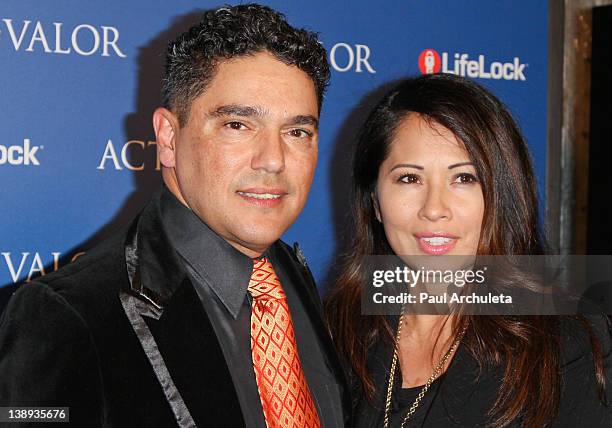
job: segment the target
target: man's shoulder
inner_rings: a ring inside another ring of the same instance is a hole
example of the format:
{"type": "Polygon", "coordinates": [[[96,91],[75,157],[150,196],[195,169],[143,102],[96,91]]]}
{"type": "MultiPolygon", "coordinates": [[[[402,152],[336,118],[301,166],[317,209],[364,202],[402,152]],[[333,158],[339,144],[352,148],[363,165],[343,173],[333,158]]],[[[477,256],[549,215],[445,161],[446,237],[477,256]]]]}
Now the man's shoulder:
{"type": "Polygon", "coordinates": [[[38,278],[36,282],[45,284],[60,294],[69,296],[76,293],[84,292],[98,294],[103,294],[118,290],[118,286],[128,280],[125,261],[124,250],[126,231],[122,229],[94,247],[75,261],[64,266],[58,270],[45,276],[38,278]]]}
{"type": "Polygon", "coordinates": [[[29,283],[21,285],[12,297],[7,307],[8,312],[17,305],[24,307],[40,308],[41,316],[51,315],[49,311],[55,310],[59,307],[65,307],[68,312],[81,317],[88,318],[95,313],[97,318],[103,318],[102,315],[118,303],[118,293],[121,288],[127,285],[128,280],[123,251],[125,236],[125,231],[122,230],[100,243],[74,262],[70,263],[56,271],[36,279],[29,283]]]}

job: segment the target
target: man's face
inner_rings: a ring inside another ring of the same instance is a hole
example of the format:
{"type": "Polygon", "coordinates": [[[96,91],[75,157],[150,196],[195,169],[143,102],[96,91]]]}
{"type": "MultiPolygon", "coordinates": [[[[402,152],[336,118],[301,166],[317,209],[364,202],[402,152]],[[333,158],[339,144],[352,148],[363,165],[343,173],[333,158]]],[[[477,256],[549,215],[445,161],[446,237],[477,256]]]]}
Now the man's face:
{"type": "Polygon", "coordinates": [[[255,55],[223,61],[217,67],[215,76],[203,93],[193,101],[186,124],[180,128],[175,116],[166,109],[158,109],[153,116],[165,182],[178,199],[192,210],[213,230],[240,251],[252,257],[258,256],[284,233],[295,220],[304,206],[312,181],[317,159],[318,121],[318,106],[314,83],[306,73],[293,66],[287,66],[265,51],[255,55]]]}

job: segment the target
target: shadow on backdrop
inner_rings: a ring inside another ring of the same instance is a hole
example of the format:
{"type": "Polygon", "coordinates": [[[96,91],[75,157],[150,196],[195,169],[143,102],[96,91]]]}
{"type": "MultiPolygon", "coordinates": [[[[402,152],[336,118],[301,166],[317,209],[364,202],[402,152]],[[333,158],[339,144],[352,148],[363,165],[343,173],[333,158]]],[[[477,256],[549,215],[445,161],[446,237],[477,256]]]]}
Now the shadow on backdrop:
{"type": "Polygon", "coordinates": [[[331,194],[333,226],[335,238],[335,250],[329,268],[325,275],[322,283],[318,284],[321,295],[325,296],[329,290],[333,287],[341,269],[343,261],[349,253],[351,248],[351,227],[353,220],[353,214],[351,203],[353,178],[352,173],[352,159],[354,147],[360,130],[373,108],[383,97],[386,93],[399,84],[399,79],[384,84],[364,95],[344,120],[338,130],[334,139],[334,149],[329,167],[331,181],[329,190],[331,194]]]}
{"type": "MultiPolygon", "coordinates": [[[[170,27],[158,35],[145,45],[139,48],[138,57],[138,69],[136,99],[136,111],[126,116],[123,121],[125,141],[137,140],[146,143],[155,140],[152,124],[152,113],[161,103],[161,84],[164,71],[165,57],[167,44],[200,20],[205,10],[198,10],[176,17],[170,27]]],[[[83,242],[66,251],[58,263],[60,267],[70,262],[76,253],[85,252],[129,224],[134,217],[138,214],[153,194],[159,189],[162,182],[161,174],[155,167],[157,160],[156,145],[150,145],[143,151],[141,146],[130,146],[133,150],[127,149],[127,158],[132,165],[140,165],[144,163],[146,167],[140,171],[132,171],[134,190],[126,199],[122,206],[110,221],[83,242]]],[[[0,314],[12,295],[24,282],[17,284],[10,284],[0,287],[0,314]]],[[[44,267],[44,272],[49,273],[54,270],[53,262],[44,267]]]]}

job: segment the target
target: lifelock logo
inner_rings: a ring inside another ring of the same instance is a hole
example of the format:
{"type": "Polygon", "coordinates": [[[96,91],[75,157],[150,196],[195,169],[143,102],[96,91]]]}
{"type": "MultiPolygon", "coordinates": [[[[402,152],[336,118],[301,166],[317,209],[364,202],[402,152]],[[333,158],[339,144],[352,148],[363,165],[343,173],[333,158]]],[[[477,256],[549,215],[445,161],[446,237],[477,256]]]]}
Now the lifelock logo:
{"type": "Polygon", "coordinates": [[[38,150],[43,149],[45,146],[32,146],[30,140],[30,139],[25,138],[22,146],[17,145],[9,146],[0,145],[0,165],[8,164],[13,165],[30,165],[39,166],[40,164],[38,158],[36,157],[38,150]]]}
{"type": "Polygon", "coordinates": [[[423,74],[428,74],[441,72],[455,74],[472,78],[499,80],[516,80],[525,81],[526,77],[524,73],[527,64],[522,63],[518,57],[514,57],[512,62],[504,62],[494,61],[488,64],[484,55],[478,55],[478,59],[471,59],[467,53],[454,53],[452,65],[449,60],[449,53],[443,52],[441,56],[434,49],[426,49],[419,55],[419,68],[423,74]]]}

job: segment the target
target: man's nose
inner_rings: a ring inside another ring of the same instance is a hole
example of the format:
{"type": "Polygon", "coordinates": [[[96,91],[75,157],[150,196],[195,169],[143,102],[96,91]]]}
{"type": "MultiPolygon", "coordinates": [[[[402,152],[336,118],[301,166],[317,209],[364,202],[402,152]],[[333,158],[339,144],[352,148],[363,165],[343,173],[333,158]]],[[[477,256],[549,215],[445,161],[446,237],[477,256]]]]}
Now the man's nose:
{"type": "Polygon", "coordinates": [[[278,173],[283,171],[285,167],[285,149],[282,137],[278,130],[268,130],[270,131],[263,132],[259,135],[254,154],[251,163],[251,167],[255,170],[263,170],[269,173],[278,173]]]}

